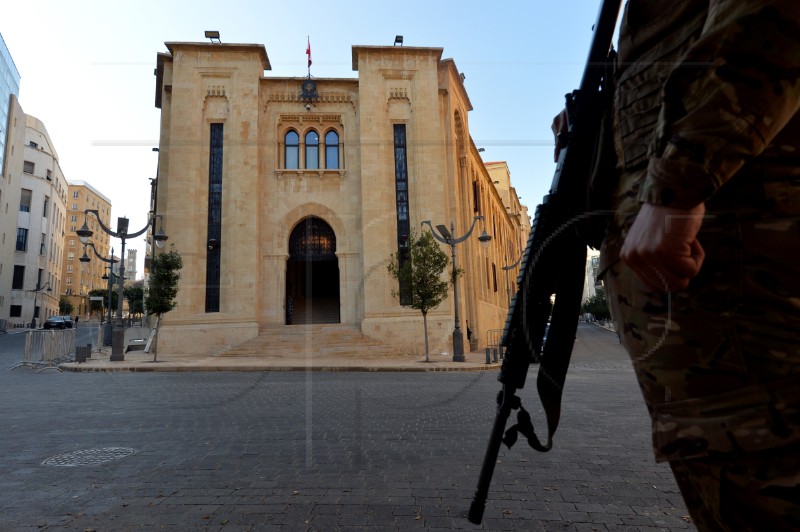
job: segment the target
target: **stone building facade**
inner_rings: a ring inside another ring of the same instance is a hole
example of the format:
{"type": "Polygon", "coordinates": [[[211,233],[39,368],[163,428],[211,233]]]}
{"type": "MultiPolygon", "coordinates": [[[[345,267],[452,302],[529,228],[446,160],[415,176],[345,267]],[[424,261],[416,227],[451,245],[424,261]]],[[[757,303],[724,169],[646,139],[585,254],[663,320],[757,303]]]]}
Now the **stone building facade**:
{"type": "Polygon", "coordinates": [[[7,327],[10,310],[9,305],[12,281],[15,248],[13,242],[17,224],[17,214],[16,203],[19,191],[22,168],[22,154],[12,143],[16,137],[21,145],[24,140],[25,125],[23,120],[17,119],[24,114],[18,102],[20,75],[0,33],[0,331],[7,327]]]}
{"type": "Polygon", "coordinates": [[[137,279],[138,274],[137,269],[137,249],[127,249],[125,259],[125,283],[134,283],[137,279]]]}
{"type": "MultiPolygon", "coordinates": [[[[398,287],[386,270],[391,255],[403,250],[410,231],[423,232],[422,221],[453,228],[456,238],[467,233],[476,216],[482,216],[470,238],[456,246],[457,264],[465,273],[457,280],[460,327],[468,320],[480,347],[489,330],[502,328],[507,312],[507,293],[502,268],[522,255],[530,223],[509,183],[499,192],[470,136],[468,112],[473,108],[454,60],[442,58],[442,48],[354,46],[351,55],[356,78],[269,77],[270,63],[264,45],[168,42],[169,53],[157,55],[156,106],[162,110],[156,209],[171,244],[184,258],[177,308],[161,321],[158,344],[160,352],[219,354],[251,338],[276,334],[301,322],[336,323],[411,353],[424,350],[421,313],[405,307],[392,294],[398,287]],[[477,237],[484,230],[493,237],[487,249],[480,246],[477,237]]],[[[427,317],[432,351],[451,351],[455,298],[451,296],[427,317]]]]}
{"type": "Polygon", "coordinates": [[[21,314],[11,321],[11,290],[14,283],[14,268],[16,249],[15,241],[19,215],[19,203],[22,175],[25,132],[25,115],[15,94],[9,94],[7,101],[7,125],[2,133],[5,135],[3,164],[0,173],[0,331],[4,327],[8,328],[21,326],[24,318],[20,306],[13,309],[15,314],[21,314]]]}
{"type": "Polygon", "coordinates": [[[22,165],[19,184],[20,188],[15,191],[16,202],[9,198],[12,208],[16,208],[17,215],[13,260],[7,267],[13,268],[11,288],[8,301],[8,327],[18,327],[36,323],[40,325],[46,318],[59,313],[59,297],[63,290],[63,283],[61,266],[64,253],[65,234],[67,230],[66,207],[68,185],[60,167],[58,155],[43,123],[35,117],[22,113],[20,107],[13,106],[9,119],[11,131],[22,131],[21,124],[25,124],[23,144],[17,136],[8,143],[13,150],[8,151],[12,165],[17,153],[21,154],[22,165]]]}
{"type": "Polygon", "coordinates": [[[98,259],[97,255],[109,260],[111,251],[110,236],[101,230],[96,218],[92,215],[84,215],[87,209],[96,209],[106,227],[111,227],[111,201],[86,181],[68,181],[69,187],[67,201],[67,216],[69,228],[67,235],[67,254],[63,264],[64,293],[73,306],[73,314],[85,316],[89,313],[90,304],[88,298],[90,291],[107,288],[107,280],[101,278],[108,273],[108,264],[98,259]],[[82,227],[84,220],[94,233],[91,240],[95,250],[83,247],[74,231],[82,227]],[[80,261],[84,254],[91,260],[85,263],[80,261]]]}

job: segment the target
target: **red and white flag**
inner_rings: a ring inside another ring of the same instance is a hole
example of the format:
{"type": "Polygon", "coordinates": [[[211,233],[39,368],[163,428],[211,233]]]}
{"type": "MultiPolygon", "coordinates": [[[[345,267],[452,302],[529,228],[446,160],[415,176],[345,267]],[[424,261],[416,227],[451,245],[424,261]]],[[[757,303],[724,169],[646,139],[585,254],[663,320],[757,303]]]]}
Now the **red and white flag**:
{"type": "Polygon", "coordinates": [[[312,64],[311,53],[310,42],[310,38],[309,38],[307,46],[306,53],[308,57],[308,66],[309,68],[312,64]]]}

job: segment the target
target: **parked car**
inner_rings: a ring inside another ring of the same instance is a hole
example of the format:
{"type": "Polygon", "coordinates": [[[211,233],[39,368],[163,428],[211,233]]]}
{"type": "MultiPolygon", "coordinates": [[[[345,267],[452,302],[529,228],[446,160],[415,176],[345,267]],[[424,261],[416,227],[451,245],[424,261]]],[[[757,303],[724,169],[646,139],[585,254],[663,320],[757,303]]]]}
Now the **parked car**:
{"type": "Polygon", "coordinates": [[[67,326],[62,316],[52,316],[46,319],[43,325],[43,329],[65,329],[67,326]]]}
{"type": "Polygon", "coordinates": [[[61,317],[64,321],[65,327],[68,328],[73,328],[73,321],[71,317],[72,316],[61,316],[61,317]]]}

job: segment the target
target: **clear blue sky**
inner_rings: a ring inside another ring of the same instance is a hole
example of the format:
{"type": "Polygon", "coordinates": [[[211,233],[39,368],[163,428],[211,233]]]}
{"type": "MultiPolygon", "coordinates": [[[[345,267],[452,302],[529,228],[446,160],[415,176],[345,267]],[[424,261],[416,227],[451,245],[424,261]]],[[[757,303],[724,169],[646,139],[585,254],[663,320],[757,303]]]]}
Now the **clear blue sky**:
{"type": "MultiPolygon", "coordinates": [[[[351,64],[352,45],[391,45],[399,33],[407,46],[442,47],[444,58],[452,58],[461,72],[474,109],[469,116],[470,131],[477,146],[485,148],[484,161],[508,161],[514,186],[532,212],[549,188],[553,172],[551,119],[563,105],[564,95],[578,85],[600,0],[421,1],[379,2],[362,0],[289,2],[230,0],[226,2],[199,0],[154,1],[44,0],[25,2],[17,0],[0,6],[0,30],[21,75],[20,102],[25,112],[43,120],[55,145],[67,180],[87,180],[113,202],[112,218],[125,215],[131,219],[131,231],[145,226],[149,197],[149,178],[155,177],[157,159],[151,148],[158,145],[159,110],[154,107],[154,66],[157,52],[166,52],[166,41],[204,41],[203,30],[219,30],[223,43],[264,43],[273,67],[265,76],[306,76],[306,38],[311,40],[314,77],[358,77],[351,64]]],[[[129,242],[129,248],[139,249],[139,272],[144,253],[143,240],[129,242]]]]}

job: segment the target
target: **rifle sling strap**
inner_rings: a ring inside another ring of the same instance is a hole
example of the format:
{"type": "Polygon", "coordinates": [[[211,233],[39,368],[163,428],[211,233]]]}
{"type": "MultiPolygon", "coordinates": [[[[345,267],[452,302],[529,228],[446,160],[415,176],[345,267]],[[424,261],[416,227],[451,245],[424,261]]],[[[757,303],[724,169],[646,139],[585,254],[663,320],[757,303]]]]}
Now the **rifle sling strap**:
{"type": "Polygon", "coordinates": [[[549,436],[546,446],[542,445],[535,433],[533,425],[530,416],[526,410],[520,406],[517,416],[517,423],[511,427],[506,431],[502,441],[510,449],[516,442],[518,437],[518,433],[526,437],[529,445],[536,450],[540,452],[548,452],[552,446],[552,440],[549,436]]]}

